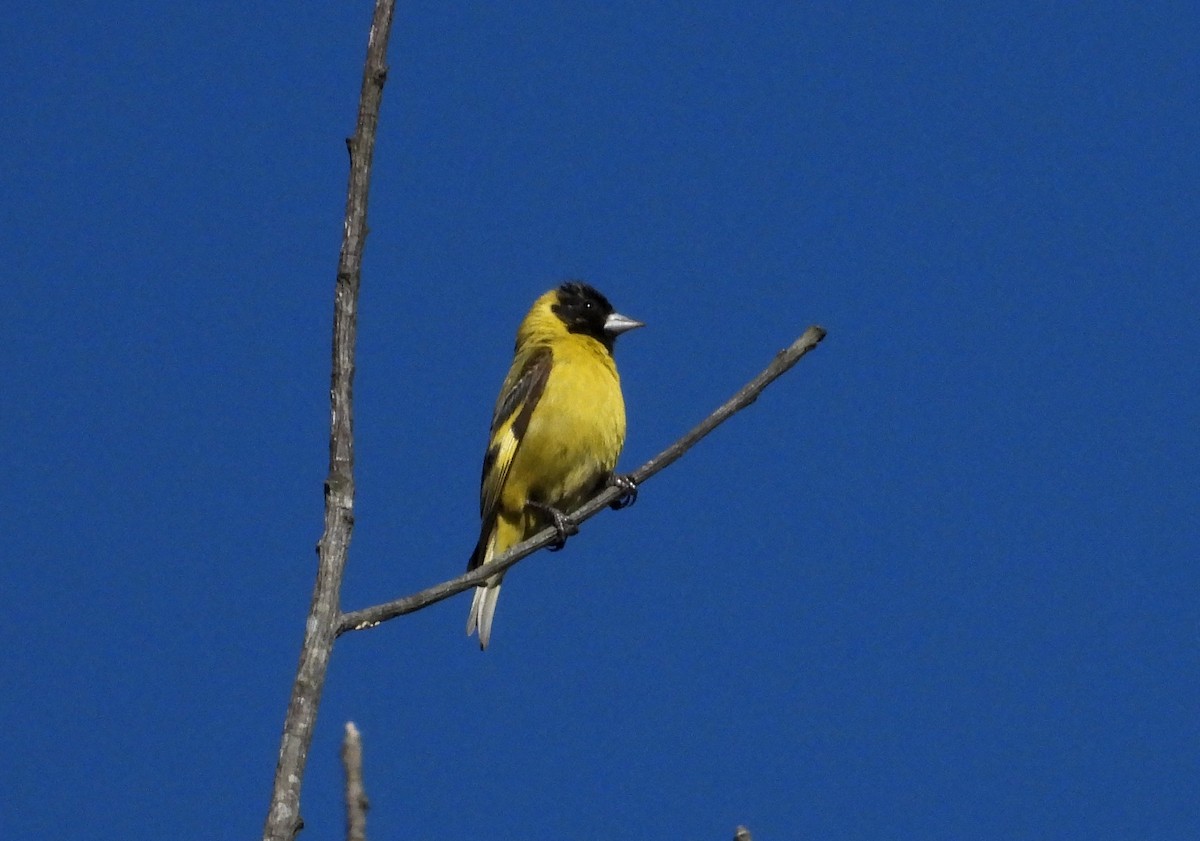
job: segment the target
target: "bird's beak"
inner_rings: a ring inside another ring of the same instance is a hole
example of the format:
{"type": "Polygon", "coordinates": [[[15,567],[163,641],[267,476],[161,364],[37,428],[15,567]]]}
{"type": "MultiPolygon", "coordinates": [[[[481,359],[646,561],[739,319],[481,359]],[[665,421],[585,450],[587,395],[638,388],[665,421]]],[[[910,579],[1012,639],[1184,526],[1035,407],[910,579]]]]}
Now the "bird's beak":
{"type": "Polygon", "coordinates": [[[604,326],[604,332],[610,335],[616,336],[633,329],[645,326],[644,323],[628,317],[619,313],[614,312],[607,316],[604,326]]]}

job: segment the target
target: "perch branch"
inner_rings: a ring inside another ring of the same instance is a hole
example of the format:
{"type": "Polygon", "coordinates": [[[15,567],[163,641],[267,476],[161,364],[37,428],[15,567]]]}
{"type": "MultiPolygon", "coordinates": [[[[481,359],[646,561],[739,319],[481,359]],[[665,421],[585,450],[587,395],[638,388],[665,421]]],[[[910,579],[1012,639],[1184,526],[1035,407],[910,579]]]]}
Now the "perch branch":
{"type": "Polygon", "coordinates": [[[386,77],[386,52],[395,0],[377,0],[370,30],[355,133],[348,143],[350,160],[344,233],[336,277],[332,350],[330,460],[324,488],[325,508],[323,533],[317,545],[318,569],[297,671],[285,719],[272,796],[264,828],[264,841],[292,841],[303,826],[300,811],[300,791],[320,700],[338,624],[340,591],[353,525],[354,481],[352,394],[358,293],[365,236],[370,172],[383,87],[386,77]]]}
{"type": "MultiPolygon", "coordinates": [[[[557,534],[553,527],[548,527],[498,556],[494,561],[473,571],[418,592],[386,603],[342,614],[337,627],[338,634],[375,627],[383,622],[420,609],[478,585],[488,578],[509,568],[537,550],[555,542],[557,534]]],[[[628,475],[639,485],[680,458],[684,453],[732,415],[751,404],[766,387],[798,362],[801,357],[817,346],[827,333],[822,327],[812,325],[789,347],[779,352],[771,364],[692,430],[628,475]]],[[[621,495],[622,490],[609,486],[570,515],[576,523],[582,523],[610,504],[621,495]]]]}

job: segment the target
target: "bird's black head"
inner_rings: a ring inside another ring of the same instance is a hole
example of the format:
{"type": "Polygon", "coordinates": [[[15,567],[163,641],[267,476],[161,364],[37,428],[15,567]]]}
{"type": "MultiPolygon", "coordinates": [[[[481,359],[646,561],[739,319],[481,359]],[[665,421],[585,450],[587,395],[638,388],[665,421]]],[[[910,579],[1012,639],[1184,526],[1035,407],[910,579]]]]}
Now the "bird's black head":
{"type": "Polygon", "coordinates": [[[557,300],[552,306],[552,310],[565,325],[570,332],[581,333],[599,339],[603,339],[605,320],[613,311],[612,305],[602,294],[592,287],[582,282],[566,282],[557,289],[557,300]]]}
{"type": "Polygon", "coordinates": [[[551,309],[564,324],[569,332],[587,335],[599,341],[611,352],[617,335],[643,324],[616,312],[606,297],[588,284],[576,280],[562,284],[557,291],[556,299],[551,309]]]}

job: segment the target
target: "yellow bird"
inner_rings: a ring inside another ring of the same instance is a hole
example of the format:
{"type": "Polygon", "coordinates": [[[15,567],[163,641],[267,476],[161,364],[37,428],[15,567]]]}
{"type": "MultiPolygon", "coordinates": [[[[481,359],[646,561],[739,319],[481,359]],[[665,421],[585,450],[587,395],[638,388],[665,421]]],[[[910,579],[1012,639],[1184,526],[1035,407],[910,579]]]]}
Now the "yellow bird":
{"type": "MultiPolygon", "coordinates": [[[[612,474],[625,439],[626,423],[623,397],[612,353],[616,336],[644,324],[616,312],[604,295],[582,282],[568,282],[538,297],[517,330],[514,359],[494,409],[489,441],[483,464],[480,499],[481,535],[467,567],[472,571],[551,523],[558,529],[560,547],[574,527],[564,513],[574,510],[607,483],[617,484],[627,492],[613,507],[631,503],[637,492],[631,480],[612,474]]],[[[467,624],[467,635],[478,632],[480,648],[487,648],[503,575],[496,575],[476,589],[467,624]]]]}

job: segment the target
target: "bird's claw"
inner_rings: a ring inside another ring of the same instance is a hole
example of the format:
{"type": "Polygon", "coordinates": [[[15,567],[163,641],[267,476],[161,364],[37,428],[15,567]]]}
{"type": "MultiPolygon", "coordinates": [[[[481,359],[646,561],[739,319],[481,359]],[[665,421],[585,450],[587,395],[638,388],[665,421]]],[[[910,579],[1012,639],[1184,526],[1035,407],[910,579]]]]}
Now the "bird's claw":
{"type": "Polygon", "coordinates": [[[549,547],[550,551],[560,551],[565,545],[568,537],[578,533],[579,529],[578,525],[572,521],[570,517],[554,507],[538,503],[528,503],[531,507],[545,515],[549,518],[557,534],[555,541],[549,547]]]}
{"type": "Polygon", "coordinates": [[[614,510],[619,510],[631,506],[636,502],[638,494],[638,486],[630,476],[613,474],[610,478],[608,484],[619,489],[621,493],[609,506],[614,510]]]}

